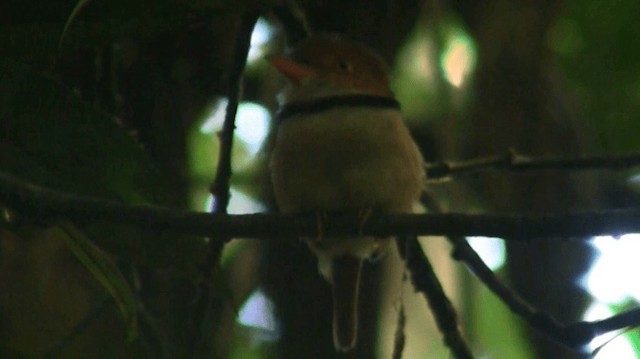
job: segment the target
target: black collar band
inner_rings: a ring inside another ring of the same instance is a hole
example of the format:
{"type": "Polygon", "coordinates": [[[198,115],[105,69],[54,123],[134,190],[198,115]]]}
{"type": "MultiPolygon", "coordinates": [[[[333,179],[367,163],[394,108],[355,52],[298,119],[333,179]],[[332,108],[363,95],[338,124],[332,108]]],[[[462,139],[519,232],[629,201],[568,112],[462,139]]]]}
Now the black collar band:
{"type": "Polygon", "coordinates": [[[289,104],[282,107],[275,117],[278,124],[293,116],[301,114],[313,114],[337,107],[369,107],[385,109],[400,109],[400,104],[393,98],[371,95],[342,95],[338,96],[332,96],[309,101],[289,104]]]}

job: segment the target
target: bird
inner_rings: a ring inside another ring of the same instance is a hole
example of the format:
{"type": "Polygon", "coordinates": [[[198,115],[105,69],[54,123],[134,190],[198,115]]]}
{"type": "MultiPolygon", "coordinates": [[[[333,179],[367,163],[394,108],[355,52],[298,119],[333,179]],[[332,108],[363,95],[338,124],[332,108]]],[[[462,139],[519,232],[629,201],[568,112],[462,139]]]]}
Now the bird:
{"type": "MultiPolygon", "coordinates": [[[[354,213],[364,221],[373,213],[391,214],[398,213],[411,213],[423,190],[425,182],[424,159],[401,115],[400,107],[390,88],[387,65],[379,55],[362,44],[337,34],[321,34],[302,40],[287,54],[269,56],[269,63],[288,80],[279,96],[280,107],[276,116],[275,137],[270,163],[271,179],[276,204],[281,212],[287,214],[307,214],[354,213]]],[[[355,348],[357,342],[359,290],[363,260],[379,257],[389,246],[391,239],[368,236],[343,236],[339,237],[303,238],[317,258],[319,272],[332,286],[333,308],[333,340],[336,351],[347,352],[355,348]]]]}

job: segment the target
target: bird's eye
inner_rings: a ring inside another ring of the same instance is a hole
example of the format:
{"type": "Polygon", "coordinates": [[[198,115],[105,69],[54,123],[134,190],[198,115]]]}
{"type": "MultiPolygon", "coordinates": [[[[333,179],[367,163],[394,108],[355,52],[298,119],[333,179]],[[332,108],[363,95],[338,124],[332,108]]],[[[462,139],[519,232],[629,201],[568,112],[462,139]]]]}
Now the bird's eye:
{"type": "Polygon", "coordinates": [[[352,65],[348,62],[344,60],[343,60],[339,62],[339,66],[341,70],[348,72],[350,72],[353,70],[352,65]]]}

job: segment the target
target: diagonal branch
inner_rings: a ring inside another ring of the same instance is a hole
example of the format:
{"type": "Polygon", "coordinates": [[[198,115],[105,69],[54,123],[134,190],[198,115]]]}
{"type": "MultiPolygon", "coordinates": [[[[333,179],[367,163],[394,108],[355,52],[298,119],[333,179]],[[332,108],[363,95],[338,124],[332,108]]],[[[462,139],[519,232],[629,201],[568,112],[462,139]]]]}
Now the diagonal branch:
{"type": "Polygon", "coordinates": [[[427,177],[431,180],[447,180],[453,177],[459,177],[492,170],[503,170],[513,172],[518,172],[542,170],[583,170],[604,169],[617,171],[633,167],[640,166],[640,154],[636,153],[617,155],[598,155],[578,157],[566,157],[554,156],[534,158],[518,154],[511,150],[505,154],[486,158],[460,162],[444,161],[427,165],[427,177]]]}
{"type": "Polygon", "coordinates": [[[477,276],[488,288],[506,304],[511,311],[523,319],[533,328],[551,339],[575,350],[580,351],[586,350],[586,345],[598,336],[605,333],[622,329],[640,326],[640,308],[629,310],[606,319],[590,322],[584,321],[568,324],[562,324],[546,313],[540,311],[522,298],[499,280],[471,247],[463,237],[448,237],[455,247],[454,258],[465,263],[471,272],[477,276]]]}
{"type": "Polygon", "coordinates": [[[584,321],[568,324],[562,324],[549,315],[538,310],[499,280],[470,246],[463,237],[448,237],[455,247],[454,258],[465,263],[470,270],[497,296],[507,305],[510,310],[527,322],[530,326],[551,339],[575,350],[580,351],[586,350],[586,345],[598,336],[605,333],[622,329],[640,326],[640,308],[630,310],[606,319],[590,322],[584,321]]]}
{"type": "MultiPolygon", "coordinates": [[[[603,320],[589,322],[583,321],[565,325],[559,322],[548,314],[538,310],[518,294],[499,280],[492,270],[488,267],[463,236],[448,236],[447,238],[454,246],[453,258],[465,263],[469,270],[495,294],[510,310],[528,323],[531,327],[555,341],[580,352],[585,352],[589,343],[599,335],[616,330],[640,326],[640,308],[616,315],[603,320]]],[[[441,211],[441,207],[437,201],[429,201],[429,207],[437,212],[441,211]]]]}
{"type": "Polygon", "coordinates": [[[563,332],[563,326],[552,318],[544,313],[540,312],[533,306],[499,280],[467,242],[465,238],[458,236],[452,236],[448,238],[454,246],[454,250],[453,257],[465,263],[471,272],[477,277],[514,313],[522,318],[538,331],[548,334],[553,338],[559,338],[563,332]]]}
{"type": "Polygon", "coordinates": [[[397,242],[400,255],[405,261],[406,266],[411,274],[411,280],[416,290],[420,292],[425,296],[433,314],[437,325],[444,338],[445,343],[451,350],[455,359],[461,359],[474,358],[462,335],[458,324],[457,315],[453,306],[447,297],[428,259],[415,236],[410,236],[403,238],[399,238],[397,242]]]}

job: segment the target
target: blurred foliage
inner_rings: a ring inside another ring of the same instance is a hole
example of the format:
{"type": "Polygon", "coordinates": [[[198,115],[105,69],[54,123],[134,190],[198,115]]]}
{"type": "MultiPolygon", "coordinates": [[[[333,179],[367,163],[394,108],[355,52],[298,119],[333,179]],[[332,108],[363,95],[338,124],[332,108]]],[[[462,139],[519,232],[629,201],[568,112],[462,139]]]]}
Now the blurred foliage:
{"type": "MultiPolygon", "coordinates": [[[[121,200],[129,203],[177,205],[181,200],[152,163],[131,130],[117,123],[113,117],[85,101],[57,80],[41,74],[29,66],[4,58],[0,63],[0,119],[0,170],[40,185],[73,193],[121,200]]],[[[2,224],[3,227],[15,233],[16,237],[2,237],[3,245],[9,248],[32,245],[29,237],[36,241],[33,245],[44,246],[40,255],[26,255],[25,260],[64,260],[57,252],[48,252],[46,242],[59,240],[66,244],[85,267],[114,299],[128,325],[127,331],[130,340],[136,336],[136,316],[138,304],[127,282],[117,267],[106,254],[89,242],[89,238],[122,263],[134,262],[143,271],[147,268],[173,268],[174,277],[195,279],[206,244],[197,238],[144,232],[134,229],[102,223],[77,227],[68,223],[62,232],[55,223],[47,223],[53,226],[46,236],[24,236],[25,231],[2,224]],[[18,239],[26,243],[10,243],[18,239]]],[[[13,338],[11,344],[31,355],[40,355],[56,337],[66,342],[65,332],[75,323],[67,321],[62,325],[56,325],[59,314],[69,318],[82,318],[89,304],[82,301],[100,297],[99,291],[85,297],[80,297],[82,289],[73,286],[73,291],[65,293],[77,302],[74,308],[53,307],[53,311],[38,312],[40,324],[27,331],[16,332],[2,338],[13,338]],[[53,328],[48,339],[37,332],[49,327],[53,328]]],[[[37,299],[38,292],[16,292],[6,283],[14,278],[3,278],[3,311],[12,306],[14,301],[29,303],[37,299]]],[[[86,343],[85,339],[77,340],[86,333],[93,333],[90,345],[98,350],[101,344],[90,326],[79,333],[69,332],[75,338],[61,353],[78,350],[74,343],[86,343]]],[[[10,249],[6,254],[3,270],[8,274],[16,272],[21,268],[11,256],[21,252],[10,249]]],[[[3,326],[2,331],[13,329],[27,329],[19,325],[20,312],[10,314],[10,327],[3,326]]],[[[34,272],[34,278],[36,282],[62,274],[34,272]]],[[[101,355],[119,353],[123,344],[114,341],[113,350],[103,351],[101,355]]],[[[57,303],[56,293],[52,292],[46,302],[57,303]]],[[[128,349],[133,353],[141,348],[137,343],[128,349]]],[[[118,328],[107,321],[101,321],[108,328],[118,328]]],[[[38,264],[33,262],[34,271],[38,264]]],[[[77,325],[87,325],[80,321],[77,325]]]]}
{"type": "Polygon", "coordinates": [[[460,88],[454,86],[446,80],[447,74],[443,62],[447,51],[457,42],[463,41],[473,43],[460,19],[453,14],[444,15],[435,23],[428,23],[424,20],[418,22],[413,31],[405,41],[396,58],[392,77],[394,92],[402,104],[403,114],[412,125],[419,128],[429,121],[435,121],[451,115],[462,115],[468,109],[472,95],[470,83],[472,79],[473,67],[477,55],[472,51],[465,51],[471,62],[466,65],[459,62],[456,70],[465,71],[460,88]]]}
{"type": "MultiPolygon", "coordinates": [[[[152,164],[130,129],[117,124],[112,117],[84,101],[57,81],[38,74],[28,67],[9,60],[3,60],[0,64],[1,93],[0,100],[0,117],[3,121],[0,130],[0,169],[21,178],[48,187],[74,193],[121,200],[131,203],[141,204],[150,203],[171,205],[180,202],[173,191],[164,183],[164,179],[152,164]]],[[[132,259],[141,264],[167,264],[173,262],[193,272],[196,259],[201,257],[204,243],[191,238],[152,234],[110,225],[99,224],[86,228],[91,237],[113,254],[132,259]]]]}
{"type": "Polygon", "coordinates": [[[483,285],[476,283],[474,286],[473,301],[471,304],[471,309],[473,313],[473,318],[469,320],[473,326],[474,340],[480,348],[478,352],[489,358],[508,358],[531,359],[535,358],[534,352],[531,349],[526,337],[526,334],[522,328],[522,324],[500,300],[483,285]]]}
{"type": "Polygon", "coordinates": [[[3,124],[0,134],[1,145],[7,147],[8,151],[2,151],[4,169],[21,178],[46,186],[82,194],[107,197],[118,197],[136,203],[144,203],[146,198],[153,198],[155,194],[160,202],[171,193],[159,191],[161,181],[142,149],[129,130],[117,124],[112,117],[84,102],[63,85],[52,79],[40,75],[27,66],[4,59],[0,64],[0,73],[2,92],[0,107],[3,124]],[[23,159],[16,161],[5,154],[12,149],[31,159],[40,170],[48,171],[51,176],[44,176],[40,173],[32,173],[33,163],[23,163],[23,159]]]}
{"type": "MultiPolygon", "coordinates": [[[[585,124],[591,126],[595,130],[597,146],[605,152],[630,152],[640,150],[640,143],[637,135],[640,131],[640,68],[637,63],[640,50],[637,45],[640,41],[640,32],[636,30],[637,19],[636,15],[640,9],[640,3],[632,1],[599,2],[594,0],[580,1],[567,1],[561,16],[549,33],[549,45],[558,61],[562,72],[568,80],[573,98],[580,108],[580,114],[585,124]]],[[[640,349],[640,338],[637,329],[622,335],[638,353],[640,349]]],[[[639,304],[633,301],[611,307],[613,313],[619,313],[639,304]]],[[[638,170],[631,170],[621,175],[628,178],[638,170]]],[[[632,183],[628,183],[633,187],[638,185],[632,183]]],[[[622,280],[616,278],[610,280],[622,280]]]]}
{"type": "MultiPolygon", "coordinates": [[[[543,143],[544,139],[520,137],[519,129],[536,128],[537,122],[553,119],[558,126],[546,128],[545,132],[553,139],[554,132],[571,122],[571,111],[577,112],[574,131],[589,142],[579,150],[571,142],[554,144],[569,151],[628,152],[640,149],[637,139],[640,123],[636,118],[640,115],[639,99],[640,69],[636,63],[640,33],[635,30],[637,3],[631,2],[564,1],[557,14],[546,14],[546,20],[557,16],[548,33],[542,34],[553,56],[528,59],[536,66],[524,69],[541,72],[539,76],[552,78],[550,88],[531,87],[530,78],[539,74],[521,74],[514,71],[520,65],[497,62],[490,76],[503,76],[512,87],[506,91],[534,98],[541,92],[558,96],[553,102],[572,110],[552,119],[555,113],[542,108],[540,113],[525,113],[528,118],[520,124],[517,115],[510,119],[495,118],[479,127],[473,127],[473,100],[481,90],[495,95],[491,87],[504,80],[486,78],[482,88],[473,87],[473,80],[481,75],[476,72],[459,90],[447,83],[437,61],[446,47],[448,34],[467,30],[458,20],[458,13],[438,8],[443,12],[424,17],[436,21],[419,23],[398,54],[395,76],[395,90],[417,133],[429,128],[443,129],[442,135],[461,133],[460,138],[473,138],[482,133],[502,133],[504,137],[488,136],[486,146],[499,151],[500,146],[526,146],[530,143],[543,143]],[[500,142],[510,135],[513,143],[507,144],[500,142]],[[548,116],[541,120],[536,116],[548,116]]],[[[509,57],[511,49],[536,45],[516,44],[522,34],[540,24],[522,15],[531,10],[520,4],[494,1],[492,8],[482,6],[477,3],[461,1],[454,7],[472,9],[463,15],[476,36],[481,38],[479,52],[485,64],[503,56],[509,57]],[[482,12],[489,13],[493,10],[500,15],[491,20],[495,25],[482,23],[482,12]],[[513,25],[514,19],[524,20],[521,28],[513,25]]],[[[523,341],[524,332],[516,330],[505,333],[504,328],[519,328],[521,323],[483,289],[473,294],[470,322],[484,353],[493,357],[522,357],[534,354],[523,341]],[[504,335],[513,335],[512,340],[505,340],[504,335]]],[[[598,183],[609,196],[599,206],[617,202],[614,197],[618,192],[602,181],[598,183]]],[[[588,191],[588,179],[582,177],[580,196],[599,198],[588,191]]],[[[504,97],[502,107],[519,106],[518,97],[504,97]]],[[[510,113],[491,112],[491,104],[477,103],[477,108],[489,109],[489,116],[504,116],[510,113]]],[[[466,205],[474,208],[478,203],[472,194],[463,192],[466,205]]],[[[549,293],[544,296],[556,296],[561,308],[566,308],[560,293],[549,293]]],[[[561,264],[548,270],[562,276],[561,264]]],[[[494,183],[501,193],[509,193],[508,187],[494,183]]],[[[563,199],[555,197],[547,205],[562,203],[563,199]]],[[[519,197],[504,202],[516,207],[519,197]]],[[[480,203],[481,209],[491,208],[492,203],[480,203]]],[[[437,149],[449,153],[448,144],[437,149]]],[[[566,282],[572,283],[573,278],[562,278],[566,282]]],[[[437,160],[449,160],[440,156],[436,155],[437,160]]],[[[525,210],[536,210],[530,204],[525,210]]],[[[536,190],[528,187],[528,193],[536,190]]]]}
{"type": "MultiPolygon", "coordinates": [[[[630,346],[635,351],[636,355],[640,354],[640,331],[636,328],[629,329],[607,334],[606,336],[612,335],[611,341],[616,340],[625,340],[630,346]]],[[[613,314],[620,313],[637,308],[639,301],[630,300],[614,305],[607,305],[613,314]]],[[[593,348],[598,350],[605,351],[609,342],[602,343],[600,348],[593,348]]],[[[605,359],[612,358],[616,355],[614,351],[613,355],[608,356],[610,357],[605,356],[605,359]]]]}
{"type": "Polygon", "coordinates": [[[135,296],[126,280],[110,257],[91,242],[82,232],[78,230],[70,223],[62,223],[60,226],[62,230],[54,235],[58,238],[62,239],[67,247],[112,297],[116,304],[127,326],[127,340],[132,341],[137,338],[138,332],[137,305],[135,296]]]}
{"type": "Polygon", "coordinates": [[[594,125],[600,143],[606,150],[618,152],[629,151],[637,151],[640,147],[636,134],[640,132],[640,67],[636,64],[640,51],[637,45],[640,41],[640,32],[636,31],[637,18],[636,14],[640,11],[640,3],[632,1],[622,1],[602,2],[594,0],[585,1],[567,1],[564,11],[553,28],[549,37],[549,45],[554,50],[563,72],[569,80],[585,121],[594,125]]]}

